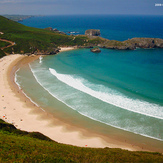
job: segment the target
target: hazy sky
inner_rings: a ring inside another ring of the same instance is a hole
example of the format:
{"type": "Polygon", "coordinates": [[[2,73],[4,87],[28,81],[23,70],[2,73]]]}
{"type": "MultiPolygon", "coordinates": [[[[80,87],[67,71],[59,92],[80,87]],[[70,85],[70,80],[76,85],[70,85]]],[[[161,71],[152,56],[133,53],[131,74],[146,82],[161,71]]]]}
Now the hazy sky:
{"type": "Polygon", "coordinates": [[[163,0],[0,0],[0,14],[15,14],[36,15],[54,15],[73,14],[130,14],[157,15],[163,15],[163,0]],[[160,4],[156,7],[155,4],[160,4]]]}

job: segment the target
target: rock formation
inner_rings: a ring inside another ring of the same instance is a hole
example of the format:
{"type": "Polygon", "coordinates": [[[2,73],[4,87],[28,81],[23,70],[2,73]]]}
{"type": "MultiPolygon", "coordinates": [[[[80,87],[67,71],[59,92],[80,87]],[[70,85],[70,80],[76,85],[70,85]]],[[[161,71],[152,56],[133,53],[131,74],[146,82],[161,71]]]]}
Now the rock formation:
{"type": "Polygon", "coordinates": [[[87,30],[85,31],[85,35],[90,36],[99,36],[100,34],[100,30],[92,29],[87,30]]]}

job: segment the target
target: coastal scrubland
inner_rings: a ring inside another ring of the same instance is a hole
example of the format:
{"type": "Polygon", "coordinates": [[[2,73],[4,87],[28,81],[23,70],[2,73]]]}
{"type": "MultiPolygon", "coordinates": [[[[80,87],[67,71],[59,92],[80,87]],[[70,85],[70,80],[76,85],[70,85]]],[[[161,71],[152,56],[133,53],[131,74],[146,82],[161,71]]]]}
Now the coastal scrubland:
{"type": "Polygon", "coordinates": [[[31,132],[22,131],[17,129],[11,124],[7,123],[0,119],[0,162],[57,162],[85,162],[83,163],[91,162],[95,163],[96,162],[100,163],[101,162],[152,162],[163,162],[163,155],[159,153],[155,152],[154,153],[150,152],[142,152],[136,151],[136,152],[118,149],[110,148],[87,148],[77,147],[69,145],[60,144],[39,133],[35,132],[31,132]]]}

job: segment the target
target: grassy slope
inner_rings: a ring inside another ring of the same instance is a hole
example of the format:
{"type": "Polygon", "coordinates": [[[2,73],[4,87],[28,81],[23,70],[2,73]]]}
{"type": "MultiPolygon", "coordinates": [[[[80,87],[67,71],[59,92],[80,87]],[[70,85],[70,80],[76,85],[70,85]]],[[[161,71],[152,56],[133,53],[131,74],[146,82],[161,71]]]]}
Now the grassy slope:
{"type": "Polygon", "coordinates": [[[0,120],[0,162],[49,162],[85,162],[83,163],[90,162],[94,162],[92,163],[99,162],[97,163],[104,162],[159,162],[163,162],[163,155],[158,153],[142,152],[133,152],[125,150],[104,148],[105,149],[86,148],[82,148],[68,145],[60,144],[53,141],[39,133],[30,133],[18,130],[13,126],[4,122],[4,121],[0,120]]]}
{"type": "MultiPolygon", "coordinates": [[[[88,44],[88,42],[86,42],[87,37],[85,36],[76,36],[74,39],[74,36],[70,36],[56,33],[51,31],[46,31],[48,30],[34,28],[25,26],[21,24],[0,16],[0,32],[2,32],[5,34],[1,35],[0,34],[0,38],[2,38],[15,42],[16,44],[13,48],[14,52],[17,53],[21,53],[19,52],[25,53],[34,52],[38,50],[39,51],[51,51],[55,48],[59,46],[73,46],[77,45],[82,46],[88,44]]],[[[4,50],[7,52],[10,53],[12,52],[12,48],[8,48],[4,50]]]]}

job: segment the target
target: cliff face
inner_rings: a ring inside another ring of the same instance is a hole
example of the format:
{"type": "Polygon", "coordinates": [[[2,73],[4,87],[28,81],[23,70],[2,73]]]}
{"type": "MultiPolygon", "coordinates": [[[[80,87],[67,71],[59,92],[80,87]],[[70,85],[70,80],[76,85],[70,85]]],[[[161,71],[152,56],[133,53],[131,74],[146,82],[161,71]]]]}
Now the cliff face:
{"type": "Polygon", "coordinates": [[[126,49],[133,50],[137,48],[163,48],[163,39],[155,38],[133,38],[125,41],[120,42],[122,41],[108,40],[107,39],[104,43],[97,45],[100,47],[111,49],[128,50],[126,49]]]}

